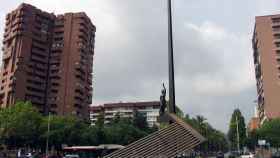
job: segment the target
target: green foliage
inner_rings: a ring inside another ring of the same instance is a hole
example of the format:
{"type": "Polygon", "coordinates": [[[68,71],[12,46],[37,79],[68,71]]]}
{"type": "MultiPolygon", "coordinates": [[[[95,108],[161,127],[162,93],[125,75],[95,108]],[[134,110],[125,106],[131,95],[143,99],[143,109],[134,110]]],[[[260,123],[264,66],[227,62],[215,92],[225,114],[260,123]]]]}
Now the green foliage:
{"type": "MultiPolygon", "coordinates": [[[[149,128],[146,119],[140,112],[135,111],[133,119],[129,118],[121,118],[118,114],[110,124],[105,124],[104,113],[99,116],[95,126],[90,126],[81,120],[74,117],[66,116],[55,116],[51,115],[49,120],[49,116],[43,116],[28,102],[17,102],[15,105],[0,111],[0,136],[1,142],[10,147],[24,147],[28,146],[32,148],[40,148],[44,150],[47,138],[49,141],[49,148],[53,147],[57,150],[61,150],[62,144],[71,145],[88,145],[111,144],[117,144],[126,145],[135,141],[157,130],[157,127],[149,128]],[[50,124],[50,130],[48,133],[48,124],[50,124]]],[[[209,140],[201,146],[201,149],[206,150],[212,150],[214,151],[225,150],[227,146],[224,136],[224,134],[213,128],[208,124],[203,116],[198,116],[194,118],[190,118],[187,114],[185,117],[182,111],[177,109],[181,118],[182,118],[206,137],[209,140]]]]}
{"type": "Polygon", "coordinates": [[[39,130],[40,123],[42,120],[42,116],[37,112],[35,108],[33,108],[30,102],[18,102],[13,106],[3,109],[0,112],[0,137],[4,143],[12,147],[19,146],[28,146],[32,147],[37,142],[38,142],[39,133],[38,128],[39,130]]]}
{"type": "Polygon", "coordinates": [[[184,120],[184,121],[190,125],[194,128],[207,139],[204,143],[199,146],[198,149],[199,150],[202,152],[207,152],[212,151],[216,152],[221,151],[228,151],[228,144],[225,136],[224,133],[221,132],[213,128],[207,121],[207,119],[202,116],[199,115],[193,118],[192,119],[189,115],[185,115],[184,120]]]}
{"type": "Polygon", "coordinates": [[[278,148],[280,147],[280,120],[279,118],[277,119],[273,119],[265,122],[257,132],[257,135],[258,133],[260,139],[264,139],[265,140],[271,144],[271,146],[278,148]]]}
{"type": "Polygon", "coordinates": [[[280,146],[280,133],[279,135],[280,127],[280,119],[278,118],[279,119],[274,119],[265,121],[262,126],[258,129],[250,132],[249,134],[248,132],[248,136],[246,140],[246,145],[249,149],[253,150],[257,145],[258,147],[258,140],[266,140],[272,147],[279,148],[280,146]]]}
{"type": "Polygon", "coordinates": [[[48,117],[45,117],[41,123],[40,132],[41,130],[41,140],[44,142],[48,137],[49,139],[49,144],[53,146],[58,150],[61,149],[61,144],[76,145],[81,144],[81,135],[80,135],[86,128],[86,126],[82,121],[70,116],[65,117],[57,116],[50,116],[50,130],[49,134],[47,129],[48,125],[48,117]]]}
{"type": "Polygon", "coordinates": [[[246,147],[250,150],[253,150],[254,152],[256,145],[257,147],[258,143],[259,135],[257,130],[252,130],[254,131],[249,132],[247,137],[245,141],[245,143],[246,147]]]}
{"type": "Polygon", "coordinates": [[[246,139],[246,129],[245,120],[240,110],[239,109],[235,109],[232,115],[230,122],[228,134],[228,137],[231,143],[231,148],[235,150],[237,150],[238,143],[237,138],[237,127],[238,125],[239,137],[240,148],[241,150],[243,146],[244,147],[246,139]]]}
{"type": "Polygon", "coordinates": [[[148,124],[146,120],[146,117],[141,113],[137,111],[135,111],[134,114],[133,121],[133,125],[138,128],[141,129],[148,129],[148,124]]]}
{"type": "Polygon", "coordinates": [[[100,113],[100,114],[97,119],[96,124],[97,127],[102,128],[103,128],[105,122],[104,113],[100,113]]]}
{"type": "Polygon", "coordinates": [[[121,118],[117,116],[114,119],[111,124],[105,124],[104,113],[99,116],[95,126],[90,126],[83,121],[71,116],[55,116],[51,115],[50,118],[47,116],[43,116],[32,106],[30,102],[19,102],[14,105],[0,110],[0,144],[2,143],[10,147],[16,148],[21,147],[27,147],[44,149],[46,145],[46,140],[49,139],[49,150],[52,146],[57,150],[61,150],[62,145],[88,145],[111,144],[118,144],[125,145],[145,136],[158,129],[155,128],[149,128],[147,124],[146,119],[141,113],[136,112],[133,120],[121,118]],[[50,126],[50,130],[48,133],[48,123],[50,126]]]}
{"type": "MultiPolygon", "coordinates": [[[[119,144],[126,145],[135,141],[147,135],[148,134],[145,130],[141,129],[134,125],[134,123],[128,119],[122,118],[121,118],[119,122],[115,123],[109,125],[104,128],[105,138],[103,143],[112,144],[119,144]]],[[[148,128],[147,126],[146,128],[148,128]]]]}
{"type": "Polygon", "coordinates": [[[183,118],[184,116],[184,112],[177,106],[175,106],[176,114],[179,118],[183,118]]]}

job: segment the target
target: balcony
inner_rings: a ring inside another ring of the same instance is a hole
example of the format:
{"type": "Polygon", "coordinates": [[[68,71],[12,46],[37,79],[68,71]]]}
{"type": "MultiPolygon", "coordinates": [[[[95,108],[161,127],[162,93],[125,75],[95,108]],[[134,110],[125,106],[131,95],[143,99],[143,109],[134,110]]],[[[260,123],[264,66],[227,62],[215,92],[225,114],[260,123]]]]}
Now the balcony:
{"type": "Polygon", "coordinates": [[[280,21],[276,21],[278,22],[273,22],[271,26],[274,28],[277,27],[275,28],[280,27],[280,21]]]}
{"type": "Polygon", "coordinates": [[[62,43],[53,43],[51,50],[53,51],[57,50],[61,50],[63,48],[64,44],[62,43]]]}
{"type": "Polygon", "coordinates": [[[55,99],[53,98],[55,97],[49,97],[47,101],[49,105],[50,104],[57,104],[57,100],[55,99]]]}
{"type": "Polygon", "coordinates": [[[50,74],[49,79],[54,80],[60,80],[62,78],[57,74],[50,74]]]}
{"type": "Polygon", "coordinates": [[[44,98],[44,92],[43,91],[41,92],[40,90],[40,92],[29,89],[27,89],[27,93],[30,95],[37,96],[43,98],[44,98]]]}
{"type": "Polygon", "coordinates": [[[36,53],[32,54],[31,55],[31,60],[35,61],[39,61],[39,63],[43,63],[46,64],[47,63],[46,58],[42,57],[40,57],[37,55],[34,54],[36,53]]]}
{"type": "Polygon", "coordinates": [[[275,39],[273,40],[275,44],[276,43],[280,43],[280,38],[275,39]]]}
{"type": "Polygon", "coordinates": [[[273,28],[273,33],[275,34],[279,34],[280,32],[280,28],[273,28]]]}
{"type": "Polygon", "coordinates": [[[31,66],[33,68],[34,66],[34,69],[39,69],[46,70],[47,68],[48,67],[43,64],[37,63],[30,63],[28,64],[30,68],[31,66]]]}
{"type": "Polygon", "coordinates": [[[10,58],[12,54],[12,52],[4,52],[2,58],[3,56],[3,60],[6,60],[10,58]]]}
{"type": "Polygon", "coordinates": [[[79,108],[80,110],[83,106],[79,103],[75,103],[74,106],[75,107],[79,108]]]}
{"type": "Polygon", "coordinates": [[[86,68],[86,66],[80,62],[75,62],[75,68],[78,70],[85,70],[86,68]]]}
{"type": "Polygon", "coordinates": [[[79,93],[75,93],[75,99],[81,101],[82,103],[85,99],[84,95],[83,95],[79,93]]]}

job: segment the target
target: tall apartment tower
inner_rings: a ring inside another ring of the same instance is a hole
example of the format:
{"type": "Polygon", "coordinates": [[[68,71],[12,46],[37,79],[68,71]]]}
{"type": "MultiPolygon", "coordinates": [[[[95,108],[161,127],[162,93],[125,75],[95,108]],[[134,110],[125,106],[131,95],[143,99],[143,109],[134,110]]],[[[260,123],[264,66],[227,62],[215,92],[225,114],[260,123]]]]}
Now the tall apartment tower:
{"type": "Polygon", "coordinates": [[[280,15],[270,15],[268,16],[260,16],[256,17],[255,27],[252,41],[255,70],[256,82],[257,88],[258,114],[260,119],[261,125],[265,119],[280,118],[280,15]]]}
{"type": "Polygon", "coordinates": [[[63,15],[56,15],[42,11],[28,4],[22,4],[6,16],[6,24],[3,43],[3,54],[1,72],[0,76],[1,80],[0,85],[0,103],[2,108],[12,105],[17,101],[21,100],[25,100],[31,101],[33,105],[37,107],[39,111],[45,114],[49,112],[60,115],[75,115],[81,118],[88,118],[89,112],[88,113],[92,98],[92,72],[94,48],[95,27],[85,13],[66,13],[63,15]]]}

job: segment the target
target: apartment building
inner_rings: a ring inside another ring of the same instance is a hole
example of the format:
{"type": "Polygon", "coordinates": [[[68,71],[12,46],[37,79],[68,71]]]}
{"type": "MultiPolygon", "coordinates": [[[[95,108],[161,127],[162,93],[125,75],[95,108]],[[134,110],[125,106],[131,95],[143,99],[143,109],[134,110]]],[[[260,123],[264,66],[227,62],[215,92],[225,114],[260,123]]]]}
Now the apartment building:
{"type": "Polygon", "coordinates": [[[257,90],[258,114],[261,125],[266,119],[279,118],[280,116],[280,15],[270,15],[266,16],[257,16],[256,19],[254,32],[252,41],[253,49],[253,53],[255,69],[255,73],[257,90]]]}
{"type": "Polygon", "coordinates": [[[6,19],[2,51],[3,53],[0,77],[0,107],[4,108],[9,106],[20,100],[31,101],[34,106],[38,108],[41,113],[50,113],[61,115],[75,115],[84,118],[88,118],[89,108],[92,98],[92,72],[94,49],[95,27],[91,22],[90,18],[83,12],[75,13],[66,13],[62,15],[57,15],[43,11],[31,5],[24,3],[6,15],[6,19]]]}
{"type": "Polygon", "coordinates": [[[102,105],[96,106],[92,106],[90,109],[90,116],[91,124],[94,126],[100,114],[104,114],[105,123],[110,123],[114,118],[117,114],[121,117],[124,118],[132,118],[134,117],[134,113],[137,111],[145,116],[147,120],[148,126],[151,127],[155,126],[157,122],[157,117],[159,116],[159,112],[160,104],[158,101],[153,101],[149,102],[128,102],[122,103],[124,102],[116,103],[110,103],[102,105]]]}

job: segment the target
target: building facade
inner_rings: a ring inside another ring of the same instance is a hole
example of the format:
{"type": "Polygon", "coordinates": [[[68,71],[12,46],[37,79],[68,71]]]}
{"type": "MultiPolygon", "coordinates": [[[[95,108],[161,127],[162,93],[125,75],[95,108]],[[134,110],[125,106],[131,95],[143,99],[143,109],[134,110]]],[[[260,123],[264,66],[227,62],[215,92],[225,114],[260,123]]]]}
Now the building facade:
{"type": "Polygon", "coordinates": [[[105,123],[109,123],[113,120],[116,115],[118,115],[122,118],[133,118],[136,111],[142,114],[146,117],[147,121],[149,127],[154,127],[157,123],[157,118],[159,115],[160,102],[154,101],[152,102],[131,102],[121,103],[123,102],[117,103],[110,103],[102,105],[96,106],[92,106],[90,109],[90,116],[91,124],[94,126],[99,116],[102,114],[104,115],[105,123]]]}
{"type": "Polygon", "coordinates": [[[18,8],[7,14],[6,21],[2,52],[3,52],[2,63],[0,78],[0,104],[2,109],[14,104],[17,101],[31,101],[33,105],[37,107],[41,113],[47,113],[49,112],[60,115],[65,115],[72,114],[84,118],[88,118],[89,108],[92,98],[92,70],[94,50],[95,27],[85,13],[81,12],[77,13],[66,13],[63,15],[56,15],[41,10],[28,4],[23,3],[18,8]]]}
{"type": "Polygon", "coordinates": [[[255,27],[252,41],[253,49],[253,53],[255,69],[255,73],[257,90],[258,114],[261,124],[267,119],[277,118],[280,117],[280,15],[272,15],[268,16],[260,16],[256,17],[255,27]]]}
{"type": "Polygon", "coordinates": [[[257,117],[252,117],[249,122],[247,128],[247,132],[249,132],[249,133],[253,131],[258,129],[260,124],[260,119],[257,117]]]}

